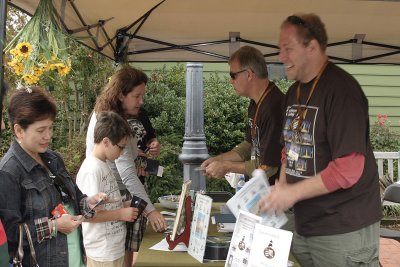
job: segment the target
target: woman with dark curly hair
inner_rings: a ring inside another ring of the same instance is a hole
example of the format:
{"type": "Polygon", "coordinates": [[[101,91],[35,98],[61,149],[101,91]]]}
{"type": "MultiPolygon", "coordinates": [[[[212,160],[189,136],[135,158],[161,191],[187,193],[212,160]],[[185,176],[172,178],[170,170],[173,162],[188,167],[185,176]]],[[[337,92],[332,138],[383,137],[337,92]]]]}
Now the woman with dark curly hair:
{"type": "MultiPolygon", "coordinates": [[[[126,255],[125,261],[127,266],[132,266],[133,257],[133,253],[138,251],[145,230],[147,218],[155,231],[164,231],[167,227],[165,219],[154,207],[142,183],[139,178],[135,164],[135,160],[138,154],[138,138],[130,138],[130,139],[121,156],[113,162],[109,162],[110,166],[113,171],[119,185],[121,195],[125,195],[129,198],[132,194],[145,200],[148,204],[143,214],[135,222],[127,224],[126,255]]],[[[94,146],[94,127],[96,123],[96,114],[105,111],[113,111],[127,120],[138,117],[144,101],[145,88],[148,78],[144,72],[129,66],[125,66],[114,73],[106,86],[97,99],[93,115],[91,116],[86,139],[86,156],[89,156],[94,146]]],[[[150,152],[159,153],[159,144],[149,144],[150,152]]]]}

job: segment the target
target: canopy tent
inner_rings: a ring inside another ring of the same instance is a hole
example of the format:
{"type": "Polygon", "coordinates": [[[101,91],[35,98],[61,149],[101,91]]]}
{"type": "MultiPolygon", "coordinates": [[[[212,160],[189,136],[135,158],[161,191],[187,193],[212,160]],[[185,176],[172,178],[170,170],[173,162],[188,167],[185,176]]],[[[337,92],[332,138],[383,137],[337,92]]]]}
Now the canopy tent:
{"type": "MultiPolygon", "coordinates": [[[[103,0],[54,0],[55,7],[62,25],[69,34],[78,37],[86,37],[81,39],[86,45],[112,59],[119,61],[126,51],[127,61],[167,61],[222,62],[227,60],[231,51],[244,44],[254,45],[264,52],[267,63],[278,62],[277,55],[278,51],[277,42],[281,22],[289,15],[300,12],[308,13],[313,12],[321,16],[326,25],[329,37],[328,54],[332,61],[340,63],[385,63],[400,64],[400,35],[397,27],[400,23],[400,0],[340,0],[336,1],[320,0],[246,0],[132,0],[107,1],[103,0]]],[[[39,0],[8,0],[10,4],[30,14],[34,13],[39,0]]]]}
{"type": "MultiPolygon", "coordinates": [[[[224,62],[228,60],[230,53],[245,44],[250,44],[263,51],[267,63],[278,63],[278,50],[277,42],[280,24],[286,17],[295,13],[315,13],[320,15],[326,26],[329,38],[327,53],[331,60],[338,63],[359,63],[376,64],[381,63],[400,64],[400,35],[397,27],[400,23],[400,0],[339,0],[335,1],[321,0],[182,0],[119,0],[115,1],[97,0],[53,0],[60,24],[66,32],[80,39],[85,45],[115,61],[120,61],[125,57],[128,62],[143,62],[147,61],[164,62],[168,61],[201,62],[224,62]]],[[[198,76],[200,72],[195,70],[198,66],[194,64],[187,72],[188,84],[198,84],[190,88],[186,105],[190,115],[189,123],[184,124],[195,128],[185,127],[185,139],[180,157],[184,165],[184,179],[193,178],[197,185],[191,187],[197,190],[204,189],[205,183],[204,177],[194,170],[200,159],[199,154],[205,159],[207,152],[204,134],[197,136],[186,135],[186,130],[195,133],[203,133],[202,105],[202,79],[198,76]],[[197,105],[194,109],[191,105],[197,105]]],[[[35,12],[39,0],[0,0],[0,25],[5,26],[5,2],[31,15],[35,12]]],[[[0,58],[0,81],[3,79],[2,58],[0,58]]],[[[0,28],[0,49],[4,36],[4,30],[0,28]]],[[[0,83],[0,93],[3,87],[0,83]]]]}

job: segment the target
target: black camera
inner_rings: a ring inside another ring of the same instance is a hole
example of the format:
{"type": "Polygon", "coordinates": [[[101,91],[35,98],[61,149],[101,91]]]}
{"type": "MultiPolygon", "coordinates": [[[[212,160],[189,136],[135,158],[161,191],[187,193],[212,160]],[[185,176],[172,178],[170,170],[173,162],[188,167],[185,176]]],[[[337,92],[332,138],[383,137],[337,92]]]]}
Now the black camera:
{"type": "Polygon", "coordinates": [[[144,200],[134,195],[132,195],[131,206],[131,207],[139,209],[138,210],[138,217],[140,216],[146,207],[148,203],[144,200]]]}

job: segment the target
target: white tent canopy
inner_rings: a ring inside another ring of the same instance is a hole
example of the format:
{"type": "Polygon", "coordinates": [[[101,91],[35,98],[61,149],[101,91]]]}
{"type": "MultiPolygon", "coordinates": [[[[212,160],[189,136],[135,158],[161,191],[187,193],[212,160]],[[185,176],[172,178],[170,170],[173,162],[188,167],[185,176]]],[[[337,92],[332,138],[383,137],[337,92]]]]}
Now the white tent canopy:
{"type": "MultiPolygon", "coordinates": [[[[328,54],[333,61],[341,63],[387,63],[400,64],[400,1],[368,0],[252,0],[126,0],[109,1],[103,0],[53,0],[56,10],[65,30],[74,36],[87,38],[82,39],[86,45],[112,59],[118,59],[126,50],[128,61],[188,61],[207,62],[226,61],[229,57],[229,50],[245,44],[251,44],[262,50],[268,63],[278,62],[277,55],[278,51],[277,42],[280,24],[286,17],[295,13],[315,13],[321,16],[327,28],[329,40],[328,54]]],[[[39,0],[8,0],[10,4],[33,15],[39,0]]]]}

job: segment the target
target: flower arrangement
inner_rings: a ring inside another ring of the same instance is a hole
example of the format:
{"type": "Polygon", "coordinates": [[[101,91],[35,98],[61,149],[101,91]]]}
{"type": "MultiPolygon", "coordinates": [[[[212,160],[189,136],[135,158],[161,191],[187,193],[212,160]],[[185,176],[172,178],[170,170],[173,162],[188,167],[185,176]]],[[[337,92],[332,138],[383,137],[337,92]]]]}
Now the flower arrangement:
{"type": "Polygon", "coordinates": [[[52,0],[40,0],[35,13],[31,19],[6,47],[5,51],[10,53],[10,59],[7,65],[11,67],[15,74],[20,77],[20,83],[26,85],[32,85],[38,83],[42,75],[55,70],[61,76],[67,75],[71,69],[71,63],[65,41],[66,36],[62,31],[57,22],[54,11],[52,0]]]}

